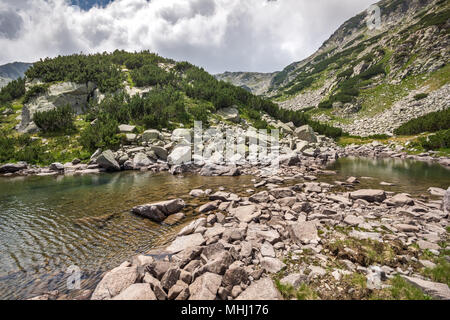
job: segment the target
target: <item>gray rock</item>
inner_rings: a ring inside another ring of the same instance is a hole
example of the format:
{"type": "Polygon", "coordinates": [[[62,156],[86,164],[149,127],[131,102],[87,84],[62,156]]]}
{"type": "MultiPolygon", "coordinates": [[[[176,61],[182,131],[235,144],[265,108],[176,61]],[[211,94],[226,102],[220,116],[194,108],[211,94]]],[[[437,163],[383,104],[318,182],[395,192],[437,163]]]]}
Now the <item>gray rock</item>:
{"type": "Polygon", "coordinates": [[[180,236],[192,234],[198,227],[205,227],[206,225],[206,218],[200,218],[198,219],[193,221],[188,225],[183,228],[178,234],[180,236]]]}
{"type": "Polygon", "coordinates": [[[91,300],[103,300],[112,298],[120,293],[131,285],[135,283],[139,275],[136,266],[131,266],[127,263],[125,263],[120,266],[109,271],[103,278],[97,286],[92,295],[91,300]]]}
{"type": "Polygon", "coordinates": [[[443,203],[443,209],[446,214],[450,213],[450,187],[449,187],[446,192],[444,196],[443,203]]]}
{"type": "Polygon", "coordinates": [[[226,271],[223,278],[222,283],[225,287],[238,285],[242,283],[244,283],[248,281],[248,272],[242,267],[234,267],[236,268],[231,268],[226,271]]]}
{"type": "Polygon", "coordinates": [[[137,128],[135,126],[123,124],[121,125],[119,125],[118,128],[121,133],[130,133],[135,132],[133,131],[137,128]]]}
{"type": "Polygon", "coordinates": [[[269,193],[274,197],[278,199],[283,198],[295,196],[295,192],[288,188],[276,188],[269,191],[269,193]]]}
{"type": "Polygon", "coordinates": [[[0,173],[14,173],[21,170],[26,169],[28,167],[26,162],[19,162],[17,163],[10,163],[0,166],[0,173]]]}
{"type": "Polygon", "coordinates": [[[256,203],[264,203],[268,201],[269,199],[269,194],[267,191],[263,191],[258,193],[257,193],[253,195],[249,198],[249,201],[256,203]]]}
{"type": "Polygon", "coordinates": [[[410,196],[409,194],[403,193],[399,193],[401,194],[396,194],[396,195],[390,198],[385,200],[384,202],[390,205],[398,207],[401,206],[410,205],[408,206],[414,205],[414,201],[410,196]]]}
{"type": "Polygon", "coordinates": [[[191,147],[189,146],[178,146],[170,153],[167,159],[168,163],[172,165],[178,165],[185,164],[191,162],[192,158],[191,147]]]}
{"type": "Polygon", "coordinates": [[[270,273],[277,273],[286,267],[286,265],[278,259],[269,257],[263,257],[261,261],[261,267],[265,270],[270,273]]]}
{"type": "Polygon", "coordinates": [[[252,284],[235,299],[238,300],[283,300],[280,294],[276,288],[273,282],[270,278],[264,278],[257,281],[252,284]]]}
{"type": "Polygon", "coordinates": [[[87,107],[88,97],[92,95],[96,87],[94,83],[91,82],[80,84],[72,82],[63,82],[50,85],[46,93],[34,98],[22,108],[21,123],[17,128],[19,132],[23,133],[27,132],[29,133],[34,132],[37,128],[32,120],[35,113],[40,112],[49,111],[59,107],[69,105],[76,114],[82,114],[87,107]]]}
{"type": "Polygon", "coordinates": [[[261,246],[260,252],[263,257],[270,257],[275,258],[275,251],[273,247],[270,243],[266,242],[264,242],[261,246]]]}
{"type": "Polygon", "coordinates": [[[429,281],[414,277],[410,277],[404,276],[405,280],[422,290],[427,294],[432,297],[436,299],[445,300],[450,300],[450,290],[447,284],[439,283],[429,281]]]}
{"type": "Polygon", "coordinates": [[[160,140],[163,138],[161,134],[158,130],[150,129],[151,130],[146,130],[142,135],[142,140],[145,142],[151,142],[154,140],[160,140]]]}
{"type": "Polygon", "coordinates": [[[191,293],[189,300],[214,300],[216,297],[219,288],[222,282],[222,276],[212,273],[207,272],[199,277],[189,286],[189,290],[191,293]]]}
{"type": "Polygon", "coordinates": [[[174,267],[169,268],[162,278],[161,280],[161,284],[164,290],[169,291],[175,284],[179,279],[180,273],[181,272],[179,268],[174,266],[174,267]]]}
{"type": "Polygon", "coordinates": [[[152,145],[150,146],[149,147],[151,152],[154,152],[158,158],[164,161],[166,161],[168,157],[168,151],[163,147],[152,145]]]}
{"type": "MultiPolygon", "coordinates": [[[[183,291],[188,290],[189,290],[189,285],[184,282],[179,280],[172,286],[168,292],[168,299],[171,300],[175,300],[183,291]]],[[[186,298],[180,299],[178,300],[186,300],[187,296],[186,298]]]]}
{"type": "Polygon", "coordinates": [[[149,284],[145,283],[135,283],[137,284],[133,284],[124,290],[118,295],[113,298],[112,300],[157,300],[157,299],[149,284]]]}
{"type": "Polygon", "coordinates": [[[231,215],[236,217],[240,222],[248,223],[261,215],[261,213],[256,206],[257,205],[249,205],[247,206],[243,206],[235,208],[230,209],[230,213],[231,215]]]}
{"type": "Polygon", "coordinates": [[[115,160],[113,152],[110,150],[105,150],[107,151],[102,152],[100,156],[98,157],[96,161],[99,166],[109,171],[119,171],[120,167],[119,163],[115,160]]]}
{"type": "Polygon", "coordinates": [[[219,204],[219,201],[214,201],[207,203],[203,205],[198,208],[198,212],[203,213],[209,212],[217,209],[219,204]]]}
{"type": "Polygon", "coordinates": [[[386,194],[384,190],[366,189],[361,189],[350,193],[350,198],[354,200],[361,199],[365,200],[369,202],[381,202],[385,200],[386,198],[386,194]]]}
{"type": "Polygon", "coordinates": [[[157,222],[161,222],[165,220],[169,215],[176,213],[183,209],[185,206],[185,202],[181,199],[174,199],[172,200],[164,201],[155,203],[137,206],[132,209],[132,212],[136,214],[150,219],[157,222]]]}
{"type": "Polygon", "coordinates": [[[191,190],[190,195],[190,196],[195,197],[201,197],[205,196],[205,192],[203,190],[199,189],[193,189],[195,190],[191,190]]]}
{"type": "Polygon", "coordinates": [[[54,162],[56,163],[52,163],[49,167],[50,170],[55,171],[63,171],[64,169],[64,165],[58,162],[54,162]]]}
{"type": "Polygon", "coordinates": [[[236,122],[236,123],[240,121],[239,110],[238,112],[237,108],[231,107],[227,108],[223,108],[217,111],[217,114],[226,120],[234,122],[236,122]]]}
{"type": "Polygon", "coordinates": [[[199,174],[202,176],[238,176],[241,174],[239,168],[238,168],[234,165],[227,166],[223,166],[214,164],[207,164],[209,165],[206,165],[200,170],[199,174]]]}
{"type": "Polygon", "coordinates": [[[291,239],[297,244],[310,244],[308,243],[319,241],[320,239],[317,232],[317,228],[315,223],[311,221],[304,222],[300,222],[292,224],[287,227],[291,239]]]}
{"type": "MultiPolygon", "coordinates": [[[[146,269],[151,276],[155,278],[158,282],[158,284],[160,284],[159,280],[161,280],[165,273],[171,268],[172,264],[171,262],[161,260],[157,260],[149,264],[146,269]]],[[[148,278],[150,284],[155,284],[150,277],[149,280],[148,278]]]]}
{"type": "Polygon", "coordinates": [[[189,247],[199,246],[203,245],[206,241],[202,235],[198,233],[194,233],[194,234],[184,236],[180,236],[175,239],[172,243],[166,250],[169,252],[173,253],[177,253],[186,249],[189,247]]]}
{"type": "Polygon", "coordinates": [[[436,196],[438,196],[443,197],[445,194],[446,192],[447,191],[441,188],[431,187],[427,189],[429,190],[428,191],[431,195],[436,196]]]}
{"type": "Polygon", "coordinates": [[[304,125],[304,126],[297,128],[294,133],[295,133],[296,137],[301,140],[306,141],[310,143],[315,143],[318,141],[313,129],[308,125],[304,125]]]}
{"type": "Polygon", "coordinates": [[[146,154],[140,152],[136,154],[133,159],[133,165],[134,169],[138,169],[146,167],[149,167],[153,162],[148,158],[146,154]]]}
{"type": "Polygon", "coordinates": [[[307,278],[307,276],[302,273],[294,273],[286,276],[280,280],[280,283],[284,285],[290,285],[294,288],[296,289],[300,287],[302,284],[306,282],[307,278]]]}
{"type": "Polygon", "coordinates": [[[345,223],[351,226],[358,226],[360,224],[364,223],[364,219],[362,217],[358,217],[353,215],[349,215],[344,218],[344,223],[345,223]]]}

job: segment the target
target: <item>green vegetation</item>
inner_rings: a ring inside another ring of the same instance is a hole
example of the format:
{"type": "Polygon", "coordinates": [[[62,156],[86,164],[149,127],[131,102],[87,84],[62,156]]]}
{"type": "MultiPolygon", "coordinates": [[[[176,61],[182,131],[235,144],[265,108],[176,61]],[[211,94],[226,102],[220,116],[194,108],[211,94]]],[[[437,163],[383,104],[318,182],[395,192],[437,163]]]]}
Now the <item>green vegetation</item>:
{"type": "Polygon", "coordinates": [[[425,294],[418,288],[410,284],[404,279],[401,276],[397,275],[391,280],[391,287],[389,290],[391,294],[393,299],[398,300],[431,300],[431,298],[425,294]]]}
{"type": "Polygon", "coordinates": [[[433,150],[446,149],[450,148],[450,128],[449,130],[445,130],[437,132],[436,134],[430,135],[427,137],[420,137],[416,143],[418,145],[421,147],[426,150],[433,150]]]}
{"type": "Polygon", "coordinates": [[[437,282],[444,283],[450,286],[450,264],[446,259],[445,257],[442,257],[437,261],[437,265],[433,268],[426,268],[425,270],[425,274],[429,276],[433,281],[437,282]]]}
{"type": "Polygon", "coordinates": [[[74,158],[85,159],[89,159],[90,154],[80,148],[72,148],[72,141],[66,136],[56,137],[48,144],[43,144],[40,139],[33,139],[29,134],[14,136],[8,135],[4,132],[0,130],[0,163],[24,161],[31,164],[47,165],[53,162],[60,162],[64,163],[73,160],[74,158]]]}
{"type": "MultiPolygon", "coordinates": [[[[343,134],[343,130],[313,121],[303,112],[280,109],[275,103],[252,94],[246,90],[216,79],[204,70],[186,62],[178,62],[160,57],[147,51],[136,53],[130,53],[123,51],[116,51],[110,54],[74,55],[42,60],[29,69],[26,74],[29,79],[40,79],[44,84],[32,86],[25,95],[24,80],[13,82],[1,91],[2,105],[16,101],[25,103],[46,92],[51,84],[62,81],[72,81],[78,83],[94,82],[106,97],[99,103],[91,101],[82,119],[78,121],[69,106],[35,114],[33,120],[42,131],[33,139],[22,139],[14,133],[13,128],[17,123],[14,115],[2,119],[3,143],[12,145],[11,156],[3,156],[0,162],[21,160],[33,163],[46,163],[65,156],[57,156],[52,152],[60,147],[53,144],[53,149],[38,142],[40,136],[57,140],[70,133],[71,150],[92,152],[98,148],[118,149],[123,138],[118,132],[118,125],[124,123],[133,124],[142,129],[173,129],[182,124],[186,127],[191,127],[194,120],[201,120],[206,126],[212,114],[222,108],[236,106],[243,117],[258,129],[268,128],[268,124],[260,118],[264,112],[284,122],[292,122],[297,126],[310,124],[316,132],[335,138],[343,134]],[[151,90],[146,94],[130,96],[122,90],[124,81],[136,87],[152,86],[151,90]],[[32,156],[26,157],[19,152],[26,152],[32,156]]],[[[306,78],[304,86],[308,85],[314,80],[306,78]]]]}
{"type": "Polygon", "coordinates": [[[294,298],[298,300],[314,300],[318,299],[318,294],[310,287],[306,284],[302,284],[298,289],[295,289],[292,285],[286,284],[287,285],[281,284],[279,280],[275,280],[275,283],[278,290],[280,292],[284,299],[290,299],[294,298]]]}
{"type": "Polygon", "coordinates": [[[75,129],[74,120],[75,116],[72,108],[68,105],[51,110],[42,112],[38,112],[33,116],[33,120],[36,125],[45,133],[53,132],[68,133],[72,133],[75,129]]]}
{"type": "Polygon", "coordinates": [[[159,67],[155,65],[144,65],[138,69],[131,71],[131,77],[134,84],[139,87],[161,85],[165,85],[169,83],[174,80],[175,76],[173,73],[167,72],[159,67]]]}
{"type": "Polygon", "coordinates": [[[425,132],[434,132],[442,130],[450,129],[450,108],[444,110],[427,114],[423,116],[413,119],[405,123],[395,130],[394,133],[397,135],[406,135],[417,134],[425,132]]]}
{"type": "Polygon", "coordinates": [[[428,94],[426,93],[422,93],[420,94],[416,94],[414,97],[415,100],[420,100],[424,99],[428,97],[428,94]]]}
{"type": "Polygon", "coordinates": [[[28,90],[25,95],[23,101],[24,104],[28,103],[34,98],[40,95],[47,93],[48,89],[48,85],[35,85],[28,90]]]}
{"type": "Polygon", "coordinates": [[[0,90],[0,106],[2,106],[6,104],[13,102],[12,101],[21,97],[25,94],[25,80],[21,78],[18,79],[13,81],[9,83],[4,87],[0,90]]]}
{"type": "MultiPolygon", "coordinates": [[[[122,51],[117,51],[113,54],[103,53],[104,54],[86,55],[78,54],[67,56],[58,56],[57,58],[41,60],[35,63],[27,70],[26,75],[29,79],[39,79],[46,83],[61,81],[69,81],[77,83],[83,83],[94,82],[102,92],[114,92],[123,87],[122,82],[125,80],[124,75],[121,71],[119,66],[126,60],[133,55],[122,51]]],[[[150,53],[146,52],[145,55],[153,55],[150,53]]]]}

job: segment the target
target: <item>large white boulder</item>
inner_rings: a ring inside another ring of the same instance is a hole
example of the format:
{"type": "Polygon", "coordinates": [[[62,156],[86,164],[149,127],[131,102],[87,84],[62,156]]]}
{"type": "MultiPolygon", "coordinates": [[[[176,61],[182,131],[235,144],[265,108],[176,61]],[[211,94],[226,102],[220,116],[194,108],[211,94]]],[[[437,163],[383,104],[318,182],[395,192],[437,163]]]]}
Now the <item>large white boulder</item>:
{"type": "Polygon", "coordinates": [[[88,97],[93,93],[96,88],[95,84],[91,82],[80,84],[72,82],[64,82],[50,85],[46,93],[34,98],[22,108],[21,122],[16,129],[20,132],[30,132],[35,131],[36,127],[32,121],[33,117],[36,112],[42,112],[52,110],[59,107],[70,105],[73,110],[76,114],[80,114],[84,112],[87,107],[88,97]]]}

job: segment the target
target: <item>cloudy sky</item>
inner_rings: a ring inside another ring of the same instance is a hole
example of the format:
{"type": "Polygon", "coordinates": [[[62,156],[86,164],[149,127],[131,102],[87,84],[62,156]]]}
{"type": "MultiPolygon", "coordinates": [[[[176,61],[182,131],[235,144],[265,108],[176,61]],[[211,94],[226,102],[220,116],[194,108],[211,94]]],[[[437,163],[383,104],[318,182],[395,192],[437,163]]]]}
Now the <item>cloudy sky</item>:
{"type": "Polygon", "coordinates": [[[177,60],[186,60],[203,67],[212,73],[227,71],[251,71],[270,72],[282,69],[293,61],[298,61],[313,53],[331,35],[333,31],[349,18],[369,7],[375,0],[190,0],[0,0],[0,64],[16,61],[32,62],[44,57],[82,52],[89,53],[124,49],[132,51],[146,49],[177,60]]]}

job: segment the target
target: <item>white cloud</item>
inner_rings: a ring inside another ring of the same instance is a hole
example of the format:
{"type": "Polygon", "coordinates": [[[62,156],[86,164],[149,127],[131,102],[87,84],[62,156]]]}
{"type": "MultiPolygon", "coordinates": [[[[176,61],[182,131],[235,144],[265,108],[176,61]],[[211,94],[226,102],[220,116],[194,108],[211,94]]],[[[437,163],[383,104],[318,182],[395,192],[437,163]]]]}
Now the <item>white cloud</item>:
{"type": "Polygon", "coordinates": [[[15,61],[34,61],[46,57],[79,52],[92,53],[118,49],[135,50],[147,49],[178,60],[187,60],[212,72],[235,71],[271,71],[278,70],[313,53],[331,34],[343,22],[368,7],[375,0],[279,0],[275,1],[255,0],[116,0],[104,8],[97,7],[84,11],[65,0],[1,0],[0,8],[0,64],[15,61]]]}

